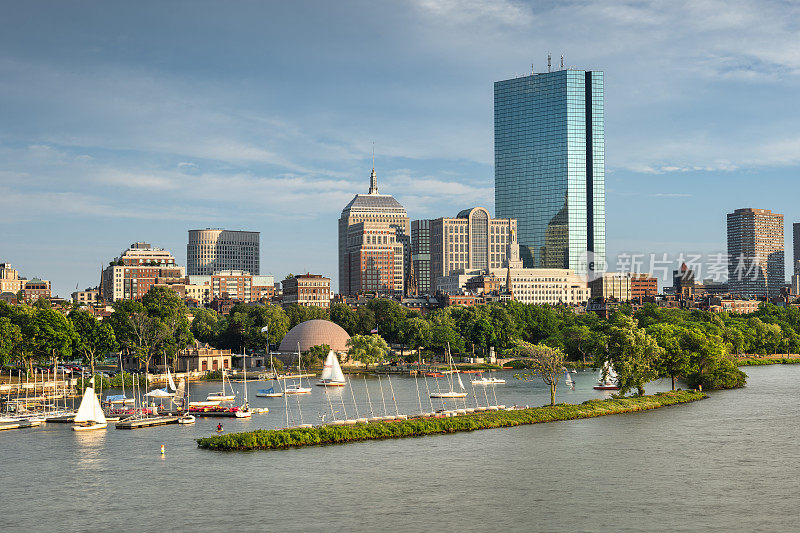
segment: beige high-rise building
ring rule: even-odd
[[[235,270],[247,272],[253,275],[259,275],[260,263],[260,233],[249,231],[236,231],[220,229],[204,229],[200,230],[189,230],[189,238],[187,248],[187,275],[211,275],[218,272]]]
[[[15,295],[24,288],[25,284],[28,280],[24,278],[20,278],[18,271],[9,263],[0,263],[0,293],[5,292],[13,293]]]
[[[765,209],[742,208],[727,215],[728,264],[729,289],[731,293],[743,296],[756,297],[770,297],[779,296],[785,283],[784,242],[784,216]]]
[[[367,292],[373,292],[383,295],[400,295],[404,293],[406,274],[406,255],[410,255],[410,223],[405,208],[390,195],[379,194],[374,167],[370,177],[370,186],[368,194],[357,194],[344,209],[339,220],[338,235],[339,263],[339,292],[347,296]]]
[[[492,219],[484,207],[475,207],[470,209],[463,210],[454,218],[438,218],[430,221],[430,278],[432,286],[437,289],[437,278],[468,271],[498,269],[508,266],[509,259],[520,263],[518,265],[512,264],[512,268],[521,266],[518,256],[518,246],[516,242],[517,221],[513,219]],[[511,256],[516,253],[516,257]]]

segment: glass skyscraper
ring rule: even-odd
[[[605,271],[604,111],[603,106],[603,72],[563,69],[494,83],[495,166],[495,208],[497,218],[517,218],[520,253],[525,267],[546,268],[570,268],[579,274],[592,276],[593,271]]]

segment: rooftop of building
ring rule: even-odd
[[[368,194],[356,194],[354,198],[346,205],[342,212],[343,216],[346,212],[359,211],[380,211],[407,214],[405,209],[392,195],[379,194],[378,190],[376,173],[373,167],[370,179],[370,186]]]

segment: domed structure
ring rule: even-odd
[[[306,321],[297,325],[289,331],[280,344],[279,351],[284,352],[297,352],[299,341],[300,351],[306,351],[315,346],[325,344],[329,345],[331,349],[337,352],[344,352],[348,349],[346,344],[350,337],[346,331],[338,325],[330,321],[326,320],[315,319]]]

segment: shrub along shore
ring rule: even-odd
[[[295,428],[275,430],[257,430],[250,432],[226,434],[197,439],[199,448],[224,451],[267,449],[280,449],[294,447],[334,444],[371,440],[410,437],[516,426],[520,425],[587,418],[645,410],[700,400],[707,397],[703,392],[682,390],[635,397],[601,400],[590,400],[578,405],[566,404],[508,411],[504,410],[483,412],[450,417],[434,418],[418,418],[386,422],[362,423],[351,426],[341,426],[327,425],[308,428]]]

